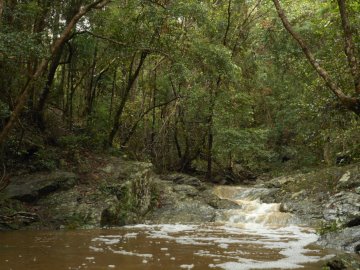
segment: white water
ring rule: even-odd
[[[220,198],[232,200],[238,204],[241,208],[219,211],[216,220],[216,224],[189,225],[181,224],[139,225],[125,227],[130,231],[134,230],[138,233],[144,235],[148,242],[163,243],[171,247],[175,245],[193,249],[195,258],[179,266],[184,269],[196,269],[196,258],[206,258],[212,261],[207,268],[230,270],[265,269],[296,269],[303,268],[307,264],[330,258],[331,256],[322,256],[315,250],[307,247],[317,240],[317,235],[309,228],[297,226],[295,217],[287,213],[281,213],[279,204],[264,204],[258,198],[268,190],[263,189],[232,187],[217,187],[214,191]],[[146,262],[157,259],[147,254],[140,254],[136,252],[126,251],[121,246],[119,250],[109,249],[115,253],[149,258]],[[112,245],[116,239],[108,236],[93,239],[93,241]],[[160,250],[165,252],[172,260],[176,260],[176,252],[172,253],[173,248],[162,247]]]
[[[252,228],[256,227],[260,228],[272,226],[285,226],[291,224],[295,224],[297,220],[295,217],[288,213],[280,212],[280,204],[274,203],[262,203],[260,200],[260,196],[267,193],[268,189],[258,188],[228,187],[222,186],[215,188],[214,192],[221,198],[230,200],[235,202],[242,208],[238,209],[225,210],[219,213],[217,220],[232,224],[241,225]]]
[[[268,191],[264,189],[229,187],[217,187],[214,191],[219,197],[232,200],[239,204],[239,209],[219,210],[215,223],[203,224],[176,224],[138,225],[106,230],[43,232],[19,232],[3,233],[0,238],[0,257],[1,269],[33,270],[94,269],[110,269],[133,270],[141,269],[154,270],[162,269],[166,270],[185,269],[203,270],[208,269],[240,270],[257,269],[303,269],[312,270],[321,269],[322,261],[332,256],[312,244],[317,240],[317,236],[312,229],[297,225],[296,219],[292,215],[279,212],[279,204],[265,204],[260,201],[259,197]]]

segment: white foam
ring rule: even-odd
[[[179,266],[181,267],[180,268],[184,269],[188,269],[189,270],[193,268],[194,268],[194,264],[186,265],[188,264],[183,264]]]
[[[154,256],[151,254],[144,254],[133,252],[131,252],[123,250],[115,250],[111,248],[109,248],[113,253],[123,255],[130,256],[134,256],[146,258],[151,258]]]
[[[90,249],[96,252],[102,252],[105,250],[103,248],[99,248],[91,246],[89,246],[89,250]]]
[[[194,252],[194,256],[199,256],[212,258],[213,262],[209,267],[227,270],[266,269],[283,268],[289,269],[302,268],[302,264],[315,262],[328,257],[309,255],[310,251],[307,246],[316,241],[318,237],[313,230],[291,224],[292,216],[279,212],[279,204],[267,204],[261,203],[258,197],[268,191],[264,189],[260,190],[255,189],[235,188],[234,192],[230,190],[222,193],[231,195],[231,199],[243,206],[241,209],[219,210],[224,218],[223,223],[198,225],[190,224],[165,224],[149,225],[143,224],[125,227],[127,233],[123,235],[100,236],[91,240],[99,242],[103,245],[115,245],[127,238],[129,243],[132,238],[137,238],[139,234],[144,235],[150,244],[174,243],[181,245],[201,246],[201,250]],[[127,251],[106,247],[114,253],[129,256],[143,257],[143,263],[147,263],[152,254],[142,254],[135,251]],[[255,252],[265,258],[275,251],[280,255],[280,259],[272,261],[260,261],[248,258]],[[179,267],[185,269],[192,269],[195,264],[183,264]],[[167,252],[164,256],[169,256],[171,261],[176,259]],[[168,251],[168,247],[161,247],[161,251]],[[214,245],[219,248],[214,252]],[[159,261],[160,257],[153,259]]]
[[[138,233],[128,233],[124,235],[124,238],[136,238],[138,235]]]
[[[99,237],[92,239],[93,242],[97,241],[100,242],[104,242],[104,244],[108,245],[112,245],[120,243],[120,239],[107,238],[103,237]]]

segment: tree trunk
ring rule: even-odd
[[[2,16],[4,8],[4,0],[0,0],[0,27],[2,23]]]
[[[344,50],[347,57],[348,62],[350,70],[354,80],[355,90],[356,93],[360,94],[360,75],[359,64],[356,57],[355,47],[353,42],[352,31],[348,17],[348,14],[346,9],[345,0],[337,0],[339,8],[344,34],[344,38],[345,44]]]
[[[80,19],[89,11],[94,8],[99,8],[104,6],[111,1],[109,0],[98,0],[88,5],[81,7],[77,13],[70,21],[61,34],[60,37],[53,42],[50,49],[51,53],[51,57],[42,60],[38,66],[35,73],[29,81],[24,87],[22,92],[18,98],[14,109],[8,121],[0,133],[0,146],[4,143],[8,135],[15,124],[23,109],[28,99],[29,92],[34,82],[40,78],[43,74],[47,68],[49,62],[52,57],[57,54],[61,47],[66,41],[69,37],[72,30]]]
[[[208,134],[207,155],[207,170],[206,177],[208,181],[212,181],[212,171],[213,151],[213,138],[214,140],[213,133],[213,122],[215,103],[215,91],[217,91],[217,89],[210,88],[210,101],[209,99],[210,104],[209,110],[208,127]],[[220,85],[220,77],[218,80],[217,87]]]
[[[327,136],[325,140],[323,151],[323,157],[325,162],[327,166],[331,166],[335,164],[334,163],[332,152],[330,136]]]
[[[86,103],[85,114],[88,120],[90,119],[92,112],[93,108],[93,104],[94,96],[93,98],[94,92],[94,87],[96,90],[96,84],[94,83],[96,67],[97,63],[97,43],[95,46],[93,57],[92,66],[91,64],[90,81],[89,86],[88,86],[86,94]]]
[[[134,74],[132,74],[134,58],[130,66],[129,73],[129,77],[128,82],[125,89],[124,94],[115,115],[114,120],[113,127],[109,135],[108,142],[107,141],[108,146],[112,146],[113,144],[114,139],[120,127],[120,119],[124,110],[127,101],[131,90],[134,84],[140,73],[140,71],[143,65],[148,54],[149,53],[145,51],[141,53],[141,55],[140,60]]]
[[[320,65],[311,51],[305,42],[299,34],[295,32],[288,20],[283,9],[282,8],[278,0],[272,0],[275,6],[279,16],[285,28],[290,34],[297,42],[300,46],[309,62],[313,67],[318,74],[322,77],[328,87],[337,97],[344,106],[346,108],[351,111],[352,111],[358,115],[360,115],[360,99],[346,95],[336,83],[332,79],[326,70]]]
[[[45,130],[44,111],[45,105],[48,97],[50,93],[51,87],[53,83],[57,68],[58,68],[61,58],[64,46],[63,44],[61,47],[54,57],[51,63],[48,74],[46,83],[42,92],[40,96],[39,100],[35,114],[37,114],[35,118],[38,125],[41,130]]]
[[[112,88],[110,104],[109,113],[109,117],[111,121],[112,116],[113,106],[114,99],[116,86],[117,72],[117,67],[114,72],[113,79]]]

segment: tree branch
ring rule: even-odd
[[[355,47],[353,42],[352,33],[349,20],[348,18],[348,14],[346,9],[345,0],[337,0],[343,28],[345,45],[344,50],[347,57],[349,67],[354,80],[355,87],[355,91],[359,94],[360,94],[360,74],[359,65],[356,56],[355,51]]]
[[[272,0],[274,4],[278,14],[285,28],[290,34],[297,42],[300,46],[309,62],[315,70],[323,79],[328,87],[337,97],[344,106],[348,109],[354,112],[358,115],[360,115],[360,100],[356,98],[346,95],[342,90],[332,79],[326,70],[320,65],[311,51],[305,42],[300,35],[296,32],[294,30],[287,18],[284,11],[281,6],[279,0]]]
[[[9,133],[15,124],[17,119],[21,113],[28,99],[29,92],[34,82],[42,76],[46,70],[51,58],[55,56],[69,37],[73,28],[74,28],[77,22],[87,13],[92,9],[95,8],[103,7],[111,1],[109,0],[97,0],[92,3],[88,5],[81,7],[65,28],[58,39],[53,42],[50,48],[50,57],[43,59],[38,66],[34,74],[31,79],[30,83],[27,84],[17,100],[18,101],[14,109],[11,114],[9,119],[4,127],[0,133],[0,145],[2,145],[6,139]]]

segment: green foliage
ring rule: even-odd
[[[47,170],[49,171],[57,169],[59,157],[58,153],[51,149],[40,149],[40,150],[36,152],[32,158],[31,163],[28,168],[34,171],[40,171]]]
[[[4,119],[8,117],[9,117],[10,113],[8,106],[3,102],[0,99],[0,119]]]
[[[346,156],[352,163],[360,160],[359,119],[342,108],[307,61],[298,45],[291,39],[278,18],[271,1],[264,2],[239,0],[214,2],[189,0],[152,1],[130,0],[110,3],[104,10],[90,12],[80,21],[63,50],[52,82],[46,74],[33,85],[22,121],[37,126],[35,113],[46,82],[51,82],[49,94],[46,99],[45,116],[57,112],[57,125],[62,130],[59,141],[61,147],[74,155],[80,155],[72,149],[102,149],[114,127],[119,126],[114,142],[117,152],[141,160],[151,160],[159,170],[204,170],[210,154],[220,170],[236,162],[255,172],[290,170],[335,163],[338,156]],[[15,1],[12,6],[8,0],[1,18],[0,41],[0,85],[4,94],[0,98],[0,117],[2,126],[19,95],[37,66],[48,54],[49,45],[61,32],[80,6],[88,1],[67,2],[63,1]],[[334,1],[284,1],[284,7],[291,23],[309,45],[316,58],[329,72],[346,94],[351,93],[353,84],[346,57],[343,51],[344,41],[338,9]],[[56,158],[40,151],[34,157],[37,168],[48,169],[54,168]],[[9,141],[4,151],[16,159],[27,156],[26,148]],[[359,25],[358,2],[347,3],[351,25]],[[142,58],[146,53],[146,58],[138,73],[135,72]],[[22,132],[19,127],[13,138],[15,143]],[[354,44],[359,47],[359,36],[354,34]],[[214,140],[210,148],[210,137]]]
[[[337,232],[341,230],[343,228],[337,224],[336,221],[330,222],[331,223],[324,221],[316,231],[319,235],[324,235],[328,233]]]
[[[66,218],[65,223],[65,229],[69,230],[73,230],[78,229],[87,224],[88,224],[88,220],[89,218],[86,214],[82,213],[73,213],[72,215]]]
[[[83,134],[79,135],[71,134],[72,135],[67,135],[60,138],[59,141],[62,147],[65,147],[69,149],[83,148],[88,146],[92,144],[91,143],[92,138],[87,134]]]

